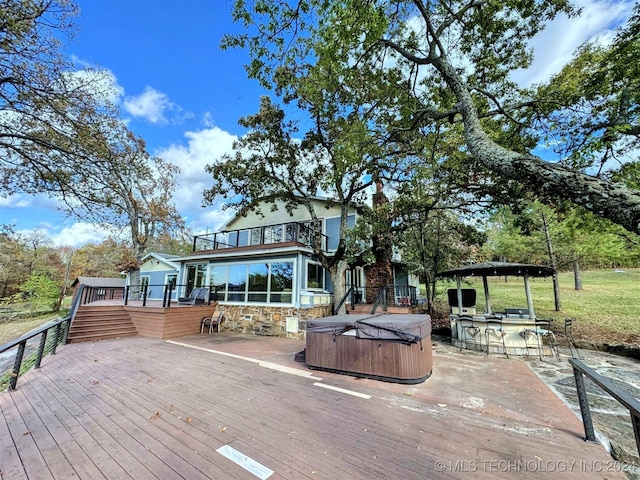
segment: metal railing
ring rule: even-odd
[[[194,287],[190,285],[179,285],[172,282],[167,284],[149,284],[129,285],[125,287],[124,294],[124,305],[128,305],[129,300],[142,300],[142,306],[146,306],[153,289],[158,288],[162,290],[162,307],[167,308],[171,307],[172,300],[177,303],[181,298],[177,292],[185,292],[185,297],[188,297],[187,290],[189,292],[195,288],[208,288],[209,290],[205,303],[210,304],[214,297],[214,287]]]
[[[367,303],[367,298],[372,305],[371,314],[375,314],[378,307],[382,305],[383,311],[387,311],[389,306],[412,307],[418,305],[416,287],[405,285],[385,285],[379,288],[367,287],[356,287],[352,285],[347,290],[344,296],[333,310],[334,315],[339,311],[348,299],[352,311],[356,304]]]
[[[22,336],[15,340],[4,345],[0,346],[0,356],[5,353],[15,348],[16,352],[14,359],[12,368],[4,373],[0,373],[0,391],[4,390],[7,386],[11,390],[15,390],[19,376],[24,373],[32,367],[36,368],[40,368],[43,356],[49,353],[55,356],[57,347],[60,343],[66,344],[72,317],[70,315],[52,323],[48,323],[37,329]],[[27,347],[27,342],[32,339],[40,335],[38,347],[29,349]],[[53,336],[48,336],[48,331],[54,330]],[[28,355],[25,360],[25,353]]]
[[[640,402],[622,390],[609,379],[601,375],[587,366],[580,360],[573,358],[568,360],[573,367],[573,371],[577,390],[579,404],[585,431],[586,440],[596,442],[595,432],[591,416],[584,380],[584,374],[601,388],[629,410],[639,456],[640,456]]]
[[[310,224],[305,222],[290,222],[281,224],[268,225],[252,228],[210,233],[194,236],[192,248],[193,252],[204,250],[216,250],[228,248],[243,247],[258,245],[272,245],[280,243],[297,242],[309,246],[313,246],[317,235],[321,235],[321,247],[325,252],[328,247],[328,237],[322,233],[316,232]]]
[[[340,301],[337,306],[332,308],[332,315],[336,315],[340,310],[348,298],[350,298],[350,304],[352,311],[356,302],[356,289],[354,286],[350,286],[343,298]]]

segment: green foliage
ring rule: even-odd
[[[592,168],[601,173],[619,168],[620,164],[638,160],[629,154],[640,146],[640,89],[639,72],[636,60],[640,54],[640,6],[636,4],[633,14],[626,25],[619,28],[613,43],[605,44],[597,40],[580,47],[572,60],[547,84],[540,86],[536,93],[540,100],[534,114],[543,120],[535,125],[545,133],[544,140],[553,146],[558,155],[574,168],[583,169]]]
[[[43,274],[34,273],[29,278],[20,288],[25,298],[31,305],[30,307],[32,312],[37,309],[49,309],[53,310],[57,304],[60,294],[60,285]]]
[[[365,178],[405,181],[426,158],[443,168],[432,174],[455,173],[460,182],[466,173],[473,184],[484,188],[468,192],[499,195],[503,198],[527,190],[547,199],[566,198],[637,233],[640,222],[640,194],[567,168],[567,164],[552,164],[527,153],[535,146],[540,135],[533,127],[549,126],[549,112],[573,108],[576,97],[557,95],[561,101],[554,104],[554,86],[548,92],[523,90],[510,79],[510,73],[531,64],[530,40],[551,20],[561,14],[572,16],[579,13],[565,0],[486,2],[442,1],[433,2],[394,0],[374,3],[364,0],[329,2],[322,0],[256,2],[236,1],[233,17],[247,28],[242,34],[224,37],[223,48],[247,48],[252,59],[247,68],[250,77],[275,90],[285,102],[309,111],[316,122],[314,134],[304,138],[319,146],[334,148],[336,171],[348,171],[348,158],[367,152],[369,165],[360,171]],[[446,138],[451,155],[433,155],[440,137]]]
[[[581,209],[573,208],[565,208],[554,210],[539,203],[532,203],[528,208],[520,210],[516,213],[506,208],[496,210],[490,219],[489,241],[485,249],[485,256],[503,261],[549,264],[546,247],[546,241],[541,223],[541,214],[545,214],[548,221],[550,234],[558,262],[557,269],[562,270],[571,270],[573,261],[577,261],[582,268],[599,268],[618,265],[628,267],[640,266],[640,238],[629,233],[620,227]]]

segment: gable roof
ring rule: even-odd
[[[70,286],[74,287],[79,284],[83,284],[92,287],[125,287],[125,278],[92,277],[78,276]]]
[[[180,266],[174,261],[179,258],[179,256],[170,254],[150,252],[141,259],[142,263],[143,263],[150,258],[154,258],[157,260],[166,264],[172,268],[178,270]]]

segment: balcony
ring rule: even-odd
[[[328,240],[327,236],[314,230],[312,222],[291,222],[286,223],[262,226],[252,228],[209,233],[195,236],[193,242],[193,252],[249,247],[295,243],[312,247],[318,234],[321,236],[321,247],[323,251],[327,250]]]

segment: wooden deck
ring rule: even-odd
[[[171,341],[137,337],[66,345],[43,361],[43,367],[20,378],[17,391],[0,393],[0,478],[5,479],[246,479],[259,478],[282,479],[543,478],[626,479],[601,445],[584,442],[581,422],[522,361],[458,351],[446,345],[434,344],[434,375],[422,384],[408,386],[311,371],[294,361],[294,354],[304,348],[304,341],[223,334],[195,335]]]

